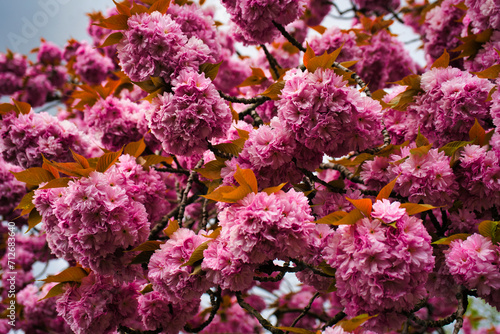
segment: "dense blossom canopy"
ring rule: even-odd
[[[8,51],[0,54],[0,113],[0,334],[7,334],[12,329],[38,334],[49,333],[310,333],[322,334],[422,333],[442,332],[450,323],[455,334],[500,333],[495,317],[500,307],[500,6],[493,0],[398,1],[354,0],[344,9],[338,0],[232,0],[210,1],[122,0],[105,13],[89,13],[89,41],[70,40],[62,47],[42,39],[31,57]],[[414,42],[396,35],[401,24],[409,25],[422,44],[420,60],[408,49]]]

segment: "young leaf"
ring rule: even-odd
[[[440,239],[431,243],[431,244],[446,245],[450,245],[451,242],[458,239],[463,240],[467,239],[470,235],[471,234],[460,233],[458,234],[456,234],[443,238]]]
[[[336,211],[334,212],[329,214],[315,221],[314,223],[319,224],[337,225],[335,223],[339,221],[348,215],[348,213],[344,211]]]
[[[79,163],[82,169],[90,168],[90,167],[89,163],[87,159],[81,155],[78,154],[71,150],[72,155],[75,162]]]
[[[315,332],[305,329],[301,328],[291,327],[279,326],[281,327],[275,327],[275,329],[276,329],[288,332],[300,334],[315,334]]]
[[[486,144],[485,141],[486,133],[484,129],[479,123],[477,119],[475,119],[475,122],[471,129],[470,128],[469,134],[470,140],[479,145],[482,146]]]
[[[204,242],[194,250],[190,257],[188,261],[181,265],[181,267],[194,265],[195,263],[203,259],[203,253],[208,247],[209,242],[213,240],[209,240]]]
[[[69,267],[60,273],[56,275],[52,275],[43,280],[45,283],[56,282],[81,282],[82,278],[86,277],[89,273],[84,269],[81,267]]]
[[[212,146],[216,149],[224,153],[227,153],[236,156],[238,156],[241,150],[236,144],[232,143],[222,143]]]
[[[417,147],[426,146],[430,145],[430,143],[428,139],[423,135],[421,133],[419,127],[418,132],[416,139],[416,143]]]
[[[370,319],[375,317],[379,314],[371,316],[367,314],[362,314],[348,320],[341,320],[337,325],[337,326],[341,326],[344,330],[348,332],[352,332],[355,330],[365,322]]]
[[[168,164],[172,164],[174,158],[170,157],[166,157],[158,155],[147,155],[139,158],[143,162],[139,163],[145,168],[146,168],[150,166],[156,165],[162,162],[164,162]]]
[[[479,232],[482,236],[491,238],[491,239],[493,243],[497,243],[498,242],[500,238],[500,234],[498,230],[498,228],[499,222],[487,220],[485,220],[480,223],[478,227]]]
[[[428,144],[430,145],[422,146],[410,150],[410,151],[411,154],[421,156],[419,157],[426,155],[432,147],[432,144]]]
[[[213,180],[221,179],[221,169],[225,167],[226,167],[225,163],[221,161],[217,160],[214,160],[209,162],[202,168],[196,169],[194,170],[204,177],[208,179]]]
[[[222,65],[222,60],[221,62],[215,64],[211,63],[205,63],[199,66],[199,71],[202,73],[204,73],[206,78],[210,78],[213,82],[217,76],[221,63]]]
[[[128,154],[135,157],[136,158],[140,156],[144,151],[146,147],[146,145],[144,141],[144,137],[138,141],[127,144],[124,149],[124,154]]]
[[[353,199],[346,197],[346,199],[350,202],[358,209],[367,217],[369,217],[371,213],[372,209],[372,200],[369,198],[357,199]]]
[[[178,221],[174,219],[171,219],[168,224],[167,228],[164,229],[164,234],[168,236],[170,238],[172,235],[174,233],[180,228],[179,225]]]
[[[243,87],[248,86],[259,85],[265,82],[267,79],[263,70],[259,68],[251,68],[252,72],[252,75],[247,78],[240,84],[236,87]]]
[[[36,209],[35,210],[31,210],[31,211],[28,218],[28,229],[26,232],[26,233],[28,232],[42,221],[42,217]]]
[[[400,207],[405,209],[406,210],[408,215],[413,215],[426,211],[438,208],[427,204],[405,203],[401,203]]]
[[[149,10],[150,15],[153,11],[157,11],[161,13],[162,14],[166,14],[170,4],[170,0],[158,0],[154,3],[153,3]]]
[[[113,1],[119,13],[122,14],[126,15],[130,17],[131,15],[131,13],[130,8],[122,3],[118,3],[114,0]]]
[[[103,173],[116,162],[121,154],[122,154],[123,148],[118,151],[119,152],[114,152],[106,153],[102,156],[99,159],[97,163],[96,170],[97,171]]]
[[[279,95],[281,94],[281,90],[283,89],[285,85],[285,81],[279,81],[272,84],[262,93],[260,95],[268,97],[273,100],[279,100]]]
[[[230,186],[221,186],[211,192],[201,196],[202,197],[212,200],[217,201],[228,202],[232,203],[234,201],[228,201],[224,198],[224,194],[227,193],[234,191],[237,188]]]
[[[280,185],[273,187],[269,187],[262,190],[262,192],[264,192],[270,195],[279,191],[286,185],[286,181],[285,183],[281,183]]]
[[[154,253],[154,251],[143,251],[133,258],[130,264],[139,264],[148,263],[151,257]]]
[[[20,202],[16,207],[15,210],[20,209],[24,211],[28,211],[25,213],[21,215],[23,215],[29,212],[34,208],[34,204],[32,203],[34,195],[34,191],[30,191],[24,195]]]
[[[399,176],[399,175],[395,178],[385,186],[384,186],[378,194],[376,198],[376,200],[388,199],[394,187]]]
[[[68,283],[62,282],[61,282],[52,287],[44,297],[38,300],[39,301],[50,298],[55,297],[64,293],[65,291],[65,285]]]
[[[29,114],[32,108],[30,104],[13,99],[12,100],[19,114]]]
[[[58,188],[67,187],[69,182],[70,181],[74,179],[68,177],[64,177],[62,178],[55,179],[47,183],[47,184],[40,188],[38,189],[43,189]]]
[[[103,19],[101,23],[96,25],[112,30],[124,30],[128,29],[128,25],[127,22],[129,17],[126,15],[122,14],[118,14],[112,16],[108,18]]]
[[[311,58],[315,57],[315,53],[309,45],[307,42],[307,46],[306,51],[303,56],[303,62],[304,66],[308,67],[310,59],[313,59]]]
[[[160,249],[160,245],[164,243],[163,242],[151,240],[149,240],[144,242],[130,251],[130,252],[137,251],[154,251],[158,249]]]
[[[480,72],[471,72],[476,75],[480,78],[490,79],[494,80],[498,78],[500,74],[500,64],[496,64]]]
[[[431,67],[431,69],[436,68],[445,68],[449,66],[450,58],[450,57],[449,53],[445,49],[443,53],[439,58],[435,60]]]
[[[26,170],[19,172],[11,172],[15,177],[18,181],[23,182],[27,184],[34,185],[38,185],[44,182],[48,182],[54,179],[54,175],[50,172],[40,167],[33,167]]]
[[[114,45],[119,43],[123,37],[123,33],[119,32],[114,32],[116,33],[111,33],[101,45],[99,45],[99,48],[103,48],[109,46]]]
[[[473,144],[473,141],[452,141],[454,142],[450,142],[445,145],[438,150],[439,152],[444,151],[446,155],[452,157],[456,151],[462,147],[467,146],[465,145]]]
[[[242,169],[238,166],[237,165],[237,170],[234,175],[235,180],[242,186],[246,186],[248,188],[248,192],[252,192],[257,193],[258,189],[257,180],[254,173],[251,169]]]

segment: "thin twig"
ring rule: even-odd
[[[306,50],[301,43],[300,43],[292,36],[287,32],[284,26],[278,23],[273,20],[272,22],[274,25],[289,42],[300,50],[300,51],[305,52]]]
[[[275,327],[257,311],[251,306],[247,303],[244,300],[241,294],[239,291],[235,293],[238,301],[239,305],[257,319],[262,326],[269,331],[274,334],[284,334],[283,330],[278,329]]]
[[[188,324],[184,326],[184,330],[188,332],[195,333],[197,333],[201,331],[209,325],[213,320],[217,312],[220,307],[222,298],[221,294],[221,290],[220,287],[218,287],[215,294],[213,291],[209,290],[206,292],[209,294],[212,307],[209,317],[207,320],[197,327],[193,328]]]
[[[158,235],[167,225],[170,219],[178,214],[180,207],[180,205],[179,205],[173,209],[167,214],[163,217],[162,221],[158,223],[152,229],[149,235],[148,240],[155,240],[158,236]],[[193,203],[197,198],[198,198],[199,194],[195,194],[187,199],[186,201],[186,205]]]
[[[257,125],[259,124],[263,124],[263,122],[259,115],[256,113],[255,109],[259,106],[266,102],[267,101],[262,101],[256,103],[239,114],[239,120],[243,120],[245,116],[249,115],[254,119],[254,123]]]
[[[261,46],[264,52],[269,63],[270,67],[274,73],[277,80],[280,76],[279,73],[278,68],[281,68],[277,61],[272,55],[264,44],[259,45]]]
[[[346,317],[346,314],[342,311],[338,313],[335,316],[325,323],[325,324],[322,328],[322,330],[324,330],[328,327],[330,327],[336,324],[344,318]]]
[[[195,167],[191,172],[188,178],[186,186],[183,192],[182,199],[179,205],[178,220],[179,226],[182,227],[182,221],[184,217],[184,213],[186,205],[187,197],[191,189],[195,175],[197,174],[196,169],[200,168],[203,164],[204,161],[202,157],[198,162]]]
[[[178,174],[190,175],[190,173],[189,171],[184,169],[180,169],[164,166],[160,168],[159,167],[155,167],[155,170],[161,172],[166,172]]]
[[[290,327],[295,327],[298,322],[305,316],[306,316],[309,311],[310,310],[315,299],[320,296],[320,292],[316,292],[310,300],[308,304],[303,310],[301,314],[294,320]],[[288,333],[287,331],[286,334]]]
[[[457,293],[457,298],[459,302],[457,311],[456,322],[454,326],[453,334],[458,334],[463,325],[463,321],[464,321],[463,317],[467,309],[468,305],[468,296],[467,291],[464,286],[461,286],[460,289],[459,293]]]

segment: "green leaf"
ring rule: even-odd
[[[463,240],[467,239],[470,235],[471,234],[460,233],[459,234],[455,234],[444,238],[442,238],[436,241],[432,242],[432,244],[443,245],[450,245],[451,242],[458,239]]]
[[[50,298],[55,297],[64,293],[65,291],[65,285],[68,283],[64,282],[61,282],[52,287],[44,297],[38,300],[39,301]]]
[[[432,147],[432,144],[428,144],[430,145],[422,146],[412,149],[410,149],[410,152],[411,154],[421,156],[419,157],[426,155]]]
[[[221,63],[222,65],[222,60],[221,62],[215,64],[211,63],[205,63],[199,66],[199,71],[202,73],[204,73],[206,78],[210,78],[213,82],[217,76]]]
[[[479,232],[482,236],[491,238],[492,242],[496,244],[499,240],[500,238],[500,234],[498,230],[498,228],[499,222],[495,221],[485,220],[480,223],[478,227]]]
[[[446,155],[452,157],[457,150],[460,149],[460,148],[473,143],[473,141],[452,141],[454,142],[450,142],[445,145],[438,150],[439,152],[444,151]]]
[[[114,152],[106,153],[98,159],[96,169],[96,171],[103,173],[116,162],[121,154],[122,154],[123,148],[118,151],[119,152]]]
[[[125,146],[124,150],[124,154],[128,154],[136,158],[140,156],[144,151],[146,147],[146,145],[144,141],[144,138],[142,138],[138,141],[129,143]]]
[[[158,249],[160,249],[160,247],[163,243],[163,242],[151,240],[150,240],[143,242],[143,243],[128,252],[139,251],[154,251]]]
[[[152,284],[148,284],[139,292],[144,295],[145,294],[149,292],[152,292],[153,290]]]
[[[405,209],[406,210],[408,215],[413,215],[426,211],[438,208],[431,205],[426,204],[406,203],[401,203],[400,207]]]
[[[44,182],[48,182],[54,179],[53,174],[46,170],[40,167],[33,167],[26,170],[19,172],[11,172],[15,177],[18,181],[23,182],[27,184],[34,185],[38,185]]]
[[[332,277],[335,277],[336,270],[326,263],[327,262],[323,260],[318,267],[324,273]]]
[[[424,136],[422,135],[420,131],[420,127],[419,126],[418,133],[416,139],[416,143],[417,147],[427,146],[431,144],[430,143],[428,139]]]
[[[56,282],[81,282],[81,280],[89,274],[86,270],[81,267],[69,267],[60,273],[56,275],[52,275],[43,280],[45,283]]]
[[[204,242],[194,250],[190,257],[188,261],[181,265],[181,267],[188,266],[192,266],[197,262],[203,259],[203,251],[207,249],[209,244],[212,240],[209,240]]]

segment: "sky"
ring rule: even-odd
[[[14,1],[2,0],[0,6],[0,52],[4,52],[8,49],[25,54],[40,44],[40,38],[42,37],[53,42],[62,47],[68,39],[72,38],[79,39],[89,39],[86,30],[88,23],[88,18],[85,13],[97,10],[104,10],[114,4],[109,0],[26,0]]]

